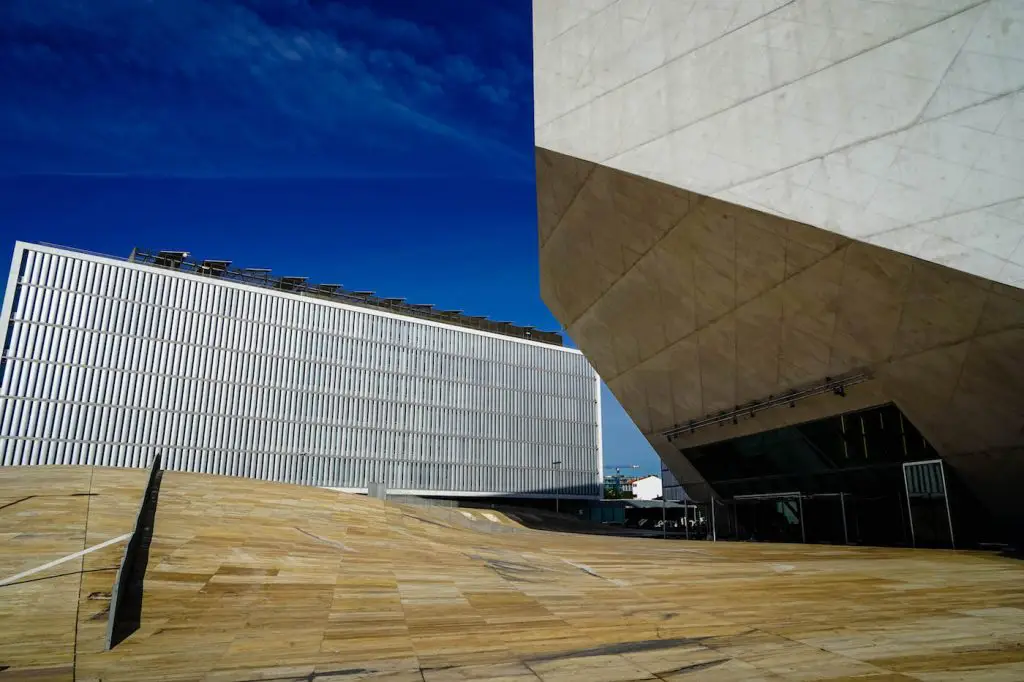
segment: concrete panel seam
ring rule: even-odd
[[[825,368],[831,372],[835,345],[835,339],[836,331],[839,325],[839,318],[838,312],[834,321],[829,339],[828,360]],[[839,290],[841,293],[846,274],[847,260],[849,256],[849,243],[842,248],[843,252],[839,277]],[[840,294],[837,291],[837,296]]]
[[[570,31],[576,28],[585,22],[594,18],[602,14],[617,4],[618,4],[619,0],[612,0],[605,5],[605,6],[583,18],[548,39],[544,44],[546,45],[556,40]]]
[[[542,250],[562,224],[566,215],[567,215],[575,204],[582,192],[586,187],[599,164],[591,162],[591,166],[586,177],[561,215],[555,225],[544,240],[540,244],[540,249]],[[537,147],[559,155],[566,156],[558,152],[541,147]]]
[[[791,80],[783,82],[777,86],[738,100],[726,107],[697,118],[677,128],[670,129],[663,134],[635,145],[601,161],[601,163],[611,162],[645,145],[696,125],[725,112],[748,103],[845,63],[861,56],[960,15],[987,3],[992,0],[981,0],[975,4],[869,47]],[[895,128],[887,132],[858,141],[830,151],[832,153],[887,135],[903,131],[915,124],[913,120],[903,126]],[[764,175],[748,179],[734,185],[713,189],[710,193],[721,192],[741,184],[745,184],[792,167],[806,163],[818,157],[812,157],[787,167],[776,170]]]
[[[708,328],[729,315],[734,314],[737,310],[751,301],[765,296],[777,290],[790,280],[828,257],[836,254],[848,248],[852,242],[846,237],[839,235],[843,239],[847,241],[832,252],[827,254],[823,254],[821,259],[815,261],[803,269],[795,271],[790,275],[787,276],[777,284],[766,290],[759,295],[745,301],[729,311],[723,314],[709,320],[703,326],[696,328],[689,334],[664,347],[655,353],[647,357],[641,358],[639,362],[628,369],[620,372],[612,377],[605,379],[606,383],[614,380],[622,376],[643,364],[674,347],[678,344],[692,338],[702,330]],[[608,290],[605,290],[598,298],[587,310],[594,305],[604,297]],[[666,235],[675,229],[674,227],[666,233]],[[582,315],[572,322],[574,323],[580,319]],[[622,275],[624,276],[629,270]],[[622,278],[615,283],[617,284]]]
[[[962,42],[940,77],[936,80],[934,89],[917,114],[910,123],[910,126],[920,123],[924,115],[940,90],[969,41],[977,25],[976,23],[970,31],[966,32]],[[984,2],[975,5],[960,12],[971,10],[983,4],[989,4],[991,0],[984,0]]]
[[[757,16],[741,25],[717,35],[712,39],[694,47],[674,57],[663,62],[659,65],[623,82],[614,88],[585,103],[579,105],[541,124],[548,125],[557,121],[597,101],[626,86],[695,52],[711,45],[720,40],[796,3],[799,0],[789,0],[789,1],[767,12]],[[655,137],[621,153],[625,153],[658,138]],[[983,3],[990,0],[982,0]],[[680,129],[688,126],[682,126]]]
[[[595,299],[578,315],[565,325],[567,329],[577,322],[592,308],[615,286],[620,282],[654,249],[670,234],[676,229],[691,215],[700,207],[704,205],[710,198],[703,195],[696,195],[700,197],[690,208],[673,226],[668,229],[646,250],[607,288],[599,293]],[[590,234],[592,249],[593,247],[593,234]]]
[[[708,190],[711,197],[794,169],[809,163],[822,160],[828,156],[845,152],[882,139],[908,131],[922,124],[939,121],[972,108],[979,107],[1006,98],[1010,98],[1024,92],[1024,88],[1019,88],[944,113],[932,118],[923,118],[885,132],[858,139],[813,157],[807,158],[754,177],[748,178],[733,184]],[[1018,200],[1023,197],[1008,199],[1001,199],[996,202],[942,215],[943,218],[967,213]],[[882,234],[924,223],[931,222],[934,218],[902,224],[877,233],[873,233],[864,237]],[[765,207],[764,212],[779,214],[779,210]]]
[[[959,390],[962,379],[970,356],[971,348],[975,341],[979,336],[978,332],[984,319],[984,313],[995,293],[991,291],[988,291],[983,304],[981,312],[969,337],[964,341],[958,343],[966,343],[964,358],[960,365],[959,371],[948,401],[947,406],[953,401]],[[1010,328],[992,331],[988,334],[983,335],[985,337],[1006,331]],[[958,345],[955,343],[951,343],[948,346]]]
[[[1024,200],[1024,194],[1007,199],[1003,199],[983,205],[975,206],[959,210],[954,210],[943,214],[941,219],[963,216],[972,213],[982,211],[1007,204],[1011,204],[1019,201]],[[932,218],[899,225],[877,232],[864,236],[874,238],[894,232],[936,221]],[[945,238],[955,243],[968,246],[951,237],[945,236]],[[1024,88],[1008,95],[1001,95],[1000,98],[1010,96],[1024,91]],[[905,254],[913,257],[913,254]],[[823,158],[819,156],[816,160]],[[949,112],[951,114],[957,112]]]

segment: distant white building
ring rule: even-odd
[[[662,479],[658,476],[654,475],[650,475],[645,477],[636,479],[632,482],[632,491],[635,499],[642,500],[653,500],[661,497],[662,493]]]

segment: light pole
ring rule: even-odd
[[[663,486],[661,495],[662,501],[662,517],[663,539],[667,539],[667,530],[666,507],[666,501],[664,488]]]
[[[556,514],[560,513],[560,483],[557,479],[558,477],[556,474],[555,489]],[[561,460],[556,460],[552,462],[552,463],[555,468],[556,472],[559,471],[559,468],[562,463]]]

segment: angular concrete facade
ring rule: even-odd
[[[676,475],[696,497],[714,495],[684,454],[689,447],[892,402],[911,420],[1004,529],[1024,526],[1024,507],[1017,498],[1024,483],[1024,88],[1024,2],[877,2],[789,0],[706,2],[576,0],[534,3],[537,168],[542,297]],[[667,439],[661,434],[678,425],[852,372],[868,377],[840,398],[829,393],[757,413],[756,417]]]
[[[536,138],[538,146],[816,226],[1005,283],[1024,283],[1024,48],[1024,4],[1019,0],[892,0],[884,3],[859,0],[537,0],[534,5],[535,41]]]

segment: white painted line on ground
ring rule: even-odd
[[[588,574],[598,578],[604,578],[593,569],[583,564],[578,563],[562,558],[561,560],[566,563]]]
[[[321,542],[341,549],[347,551],[355,552],[356,550],[353,549],[340,542],[319,536],[315,534],[298,527],[295,527],[295,529],[307,536]]]
[[[28,576],[48,569],[63,563],[80,557],[90,553],[127,539],[131,537],[132,533],[127,533],[83,550],[9,577],[0,581],[0,586],[6,585]]]

